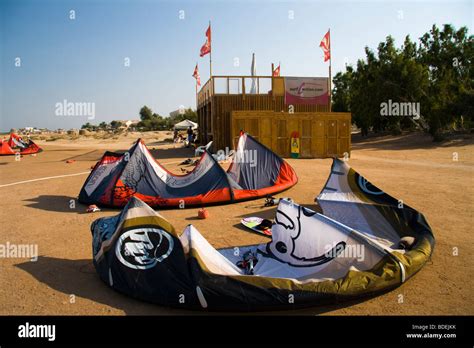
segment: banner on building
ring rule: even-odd
[[[328,78],[319,78],[297,77],[285,77],[285,104],[290,105],[302,104],[317,105],[329,105],[328,82]]]

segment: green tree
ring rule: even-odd
[[[175,124],[187,119],[194,122],[197,122],[197,112],[190,108],[188,108],[183,110],[183,112],[176,115],[165,118],[166,122],[166,129],[172,129]]]
[[[332,100],[332,110],[335,112],[348,112],[350,109],[350,89],[353,77],[352,74],[353,70],[351,66],[347,66],[346,69],[346,73],[342,73],[340,72],[335,75],[333,79]]]
[[[116,129],[120,127],[123,124],[119,121],[114,120],[112,121],[111,121],[110,125],[112,129]]]
[[[472,122],[473,117],[474,94],[473,89],[474,74],[472,67],[474,55],[474,39],[472,35],[468,35],[468,30],[465,26],[456,31],[451,25],[444,25],[442,31],[434,24],[430,31],[420,38],[420,52],[418,60],[429,67],[430,84],[426,98],[427,109],[429,116],[428,120],[430,128],[430,132],[436,139],[440,139],[442,129],[462,116]]]
[[[170,130],[175,124],[184,120],[188,119],[194,122],[197,122],[197,112],[189,108],[184,110],[184,112],[179,114],[172,117],[164,117],[156,113],[146,106],[143,106],[139,112],[141,121],[138,123],[137,127],[145,131],[152,130]]]
[[[348,66],[345,72],[336,74],[333,80],[332,98],[334,111],[350,111],[353,115],[353,119],[364,135],[371,129],[375,132],[389,130],[398,133],[403,129],[413,127],[414,119],[406,117],[381,116],[381,103],[391,100],[395,102],[414,102],[420,105],[421,126],[428,124],[427,128],[436,141],[440,137],[440,133],[455,121],[463,120],[472,125],[474,103],[472,62],[474,55],[473,37],[468,35],[467,28],[463,27],[457,30],[446,24],[441,30],[435,26],[427,33],[421,37],[418,44],[407,36],[402,46],[397,48],[392,37],[388,36],[385,41],[380,43],[375,52],[365,47],[366,58],[358,61],[355,68]]]
[[[197,113],[196,111],[191,109],[192,108],[188,108],[183,111],[185,112],[179,115],[181,120],[181,121],[187,119],[194,122],[197,122]]]
[[[140,113],[140,119],[143,121],[147,120],[151,120],[153,118],[153,114],[152,110],[148,107],[147,106],[143,106],[140,110],[139,115]]]

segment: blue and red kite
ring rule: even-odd
[[[280,192],[291,187],[297,183],[297,175],[291,166],[276,154],[247,134],[242,134],[239,139],[238,145],[229,168],[226,172],[208,151],[204,153],[193,171],[185,175],[177,175],[170,172],[158,163],[140,138],[126,153],[106,152],[102,158],[95,166],[82,188],[79,195],[79,202],[87,204],[96,204],[113,207],[124,207],[132,197],[136,197],[153,207],[201,206],[207,204],[228,203],[262,197]]]

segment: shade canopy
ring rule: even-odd
[[[179,130],[185,130],[189,128],[190,127],[192,127],[193,130],[198,128],[198,124],[194,122],[187,119],[186,119],[174,125],[174,129]]]

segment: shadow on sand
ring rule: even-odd
[[[174,158],[179,159],[183,158],[194,157],[194,148],[190,147],[190,148],[183,147],[182,145],[177,145],[177,147],[165,148],[154,148],[154,146],[157,146],[171,143],[159,142],[147,144],[147,147],[150,151],[155,159],[159,161],[163,159],[167,159]],[[99,161],[107,150],[93,150],[88,152],[73,156],[65,158],[59,160],[60,162],[69,160],[80,161]],[[111,152],[120,153],[125,153],[130,149],[126,149],[115,150]],[[66,151],[61,149],[62,150],[47,150],[50,151]],[[78,149],[73,151],[79,151]]]
[[[160,161],[164,159],[173,159],[180,160],[183,158],[190,158],[194,157],[194,148],[190,147],[191,148],[182,147],[178,145],[180,147],[162,148],[154,148],[153,145],[147,144],[147,148],[156,160]],[[75,159],[80,158],[83,156],[91,157],[97,150],[88,153],[70,158],[68,159]],[[98,157],[91,158],[86,160],[94,160],[99,161],[103,155],[106,151],[105,150],[102,152],[100,152]],[[121,149],[112,151],[116,153],[125,153],[130,149]]]
[[[382,150],[401,150],[424,149],[430,149],[443,148],[455,146],[457,147],[470,145],[474,143],[474,136],[467,134],[460,134],[455,136],[449,137],[445,140],[440,142],[433,142],[432,138],[430,135],[423,133],[416,132],[414,133],[409,133],[398,136],[394,136],[383,134],[378,136],[376,135],[371,135],[367,137],[363,137],[359,134],[352,134],[352,151],[361,149]]]
[[[174,144],[174,143],[170,137],[170,140],[155,141],[153,142],[146,143],[147,147],[163,145],[167,145]]]
[[[31,275],[40,282],[55,290],[63,293],[67,295],[73,295],[115,308],[119,310],[123,310],[127,315],[195,315],[206,314],[257,315],[310,315],[321,314],[353,305],[365,301],[365,299],[360,299],[347,302],[308,308],[280,311],[252,312],[206,312],[185,310],[161,306],[137,300],[117,292],[112,289],[102,282],[96,272],[91,260],[87,259],[77,260],[70,260],[44,256],[40,256],[36,262],[28,261],[15,266]]]
[[[99,161],[105,151],[103,153],[99,150],[92,150],[92,151],[85,153],[77,155],[62,159],[60,161],[74,160],[75,161]]]
[[[71,213],[83,213],[87,207],[77,202],[77,197],[73,197],[60,195],[41,195],[34,198],[30,198],[23,200],[30,203],[25,205],[28,207],[48,211],[60,212]],[[73,202],[75,208],[71,208]]]
[[[54,289],[67,295],[73,294],[77,297],[83,298],[115,308],[121,310],[130,315],[190,314],[194,312],[169,308],[139,301],[121,294],[115,291],[102,282],[97,274],[93,265],[92,260],[87,259],[77,260],[72,260],[40,256],[36,262],[27,262],[15,265],[20,269],[30,274],[40,282]]]
[[[88,214],[86,211],[87,205],[78,202],[77,197],[66,196],[56,195],[41,195],[37,197],[25,199],[24,202],[30,202],[26,207],[55,212],[73,213],[80,214]],[[106,211],[119,212],[122,210],[120,208],[114,209],[101,207],[101,211]],[[73,201],[74,203],[75,207],[71,207]]]

